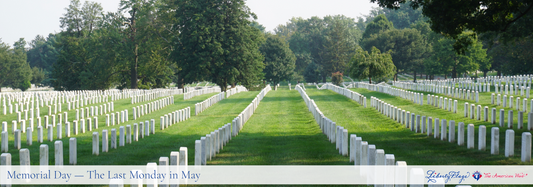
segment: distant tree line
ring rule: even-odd
[[[266,83],[277,84],[282,81],[324,82],[335,74],[335,81],[342,80],[342,76],[378,82],[398,79],[398,74],[405,73],[413,74],[415,78],[433,79],[437,76],[454,78],[482,72],[485,77],[488,72],[494,70],[500,74],[521,74],[533,72],[533,45],[529,20],[533,17],[532,4],[527,2],[504,6],[488,4],[485,9],[495,11],[481,15],[474,11],[480,6],[457,10],[464,15],[442,15],[442,7],[460,7],[461,2],[456,0],[440,1],[370,0],[385,8],[374,8],[365,16],[354,18],[338,15],[304,19],[299,17],[292,18],[285,24],[277,26],[273,32],[265,32],[265,28],[254,20],[258,18],[246,5],[244,0],[229,1],[219,0],[121,0],[117,12],[105,12],[99,3],[87,1],[83,4],[78,0],[72,0],[60,20],[61,32],[44,37],[39,35],[28,44],[22,38],[11,47],[0,41],[0,87],[9,87],[27,90],[31,84],[52,86],[57,90],[105,89],[114,88],[137,88],[144,89],[166,87],[173,83],[179,87],[192,82],[207,81],[214,82],[224,90],[229,86],[243,85],[250,89],[258,89]],[[488,21],[479,21],[491,16],[495,19]],[[483,4],[487,0],[479,0]]]

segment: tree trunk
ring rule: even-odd
[[[444,79],[447,79],[447,74],[444,74]]]
[[[369,84],[372,84],[372,80],[370,76],[369,79]]]
[[[131,80],[130,78],[131,84],[131,89],[137,89],[138,87],[137,80],[137,76],[138,58],[138,46],[139,45],[135,44],[134,55],[134,61],[131,68]]]
[[[416,77],[417,79],[416,74],[416,70],[413,71],[414,75],[413,78],[415,79],[412,81],[416,83]]]
[[[497,77],[498,75],[500,79],[502,75],[502,74],[500,70],[498,68],[497,73]]]
[[[131,85],[131,89],[137,89],[138,87],[137,79],[138,55],[138,45],[136,41],[136,17],[135,19],[136,13],[137,8],[133,8],[132,15],[132,16],[130,19],[130,26],[131,32],[130,39],[134,45],[134,52],[133,50],[134,56],[134,61],[132,65],[131,66],[131,73],[130,77]]]
[[[326,76],[324,76],[326,75],[322,76],[322,82],[325,83],[326,83]]]
[[[397,78],[398,74],[398,70],[397,70],[394,76],[394,81],[398,81]]]
[[[179,73],[178,76],[177,84],[176,82],[178,88],[181,89],[184,87],[184,83],[183,85],[184,80],[183,79],[179,77]]]
[[[483,75],[486,79],[487,73],[488,71],[483,71]]]
[[[457,67],[453,66],[452,71],[452,78],[457,78],[457,75],[456,68]]]

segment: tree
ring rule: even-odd
[[[31,83],[32,83],[36,85],[40,85],[43,80],[46,79],[46,75],[43,69],[41,69],[36,67],[32,67],[32,76]]]
[[[323,68],[324,74],[328,74],[332,72],[338,72],[343,73],[347,67],[348,62],[353,54],[356,45],[354,39],[349,32],[349,30],[342,24],[340,20],[334,20],[327,32],[325,33],[324,42],[324,49],[319,52],[323,54],[321,55],[323,59],[321,64]]]
[[[400,4],[398,9],[383,9],[384,14],[390,22],[392,22],[395,28],[398,29],[410,28],[412,24],[414,24],[418,21],[425,20],[428,18],[423,17],[421,8],[414,9],[409,6],[410,3],[402,3],[404,4]]]
[[[339,72],[334,72],[333,74],[332,72],[331,80],[334,85],[341,86],[341,85],[343,82],[343,73]]]
[[[363,39],[371,37],[371,35],[376,34],[380,34],[378,33],[383,32],[389,30],[394,29],[392,22],[390,22],[384,14],[381,14],[374,18],[372,22],[367,25],[366,24],[365,30],[362,36]]]
[[[171,82],[177,68],[172,65],[170,58],[173,34],[169,28],[172,28],[174,13],[173,5],[164,0],[157,1],[153,0],[135,0],[129,1],[121,0],[119,12],[114,13],[100,14],[101,18],[92,16],[94,11],[98,12],[99,8],[79,8],[81,17],[78,21],[87,25],[79,28],[79,35],[71,29],[66,29],[58,35],[59,39],[55,47],[60,51],[57,62],[51,77],[54,83],[54,87],[59,90],[86,89],[107,89],[111,87],[124,88],[140,88],[144,89],[165,87]],[[76,12],[75,0],[67,12]],[[76,20],[65,16],[62,20]]]
[[[314,63],[310,63],[306,68],[304,72],[304,77],[306,81],[306,82],[311,83],[315,82],[314,83],[318,82],[320,75],[320,71],[319,66]]]
[[[22,37],[20,40],[14,43],[14,48],[12,49],[6,44],[0,40],[0,75],[2,75],[2,79],[0,79],[0,93],[1,91],[1,87],[10,87],[14,89],[18,88],[24,91],[29,88],[28,84],[32,85],[28,82],[31,80],[32,72],[30,67],[26,60],[27,59],[26,54],[24,47],[26,43]]]
[[[409,6],[415,9],[422,6],[422,11],[425,16],[429,18],[432,30],[438,33],[441,33],[454,39],[459,39],[459,36],[466,30],[470,30],[474,31],[478,34],[490,32],[503,33],[507,32],[511,27],[521,28],[528,28],[524,31],[520,31],[520,33],[531,33],[533,28],[529,27],[533,13],[533,2],[521,0],[479,0],[473,1],[451,0],[436,0],[432,1],[422,0],[413,0]],[[386,7],[390,9],[398,9],[402,3],[406,3],[406,0],[369,0],[372,2],[377,3],[382,7]],[[469,45],[474,44],[469,40],[457,40],[454,45],[454,49],[460,53],[464,53],[467,49]],[[522,30],[520,29],[513,29],[516,31]]]
[[[422,36],[418,30],[414,29],[404,29],[398,30],[394,29],[382,32],[378,34],[374,34],[369,38],[363,39],[362,45],[363,49],[370,51],[372,47],[375,47],[381,51],[391,51],[390,53],[395,66],[396,66],[396,73],[393,79],[397,80],[397,73],[404,71],[413,71],[416,80],[416,73],[421,71],[421,69],[423,62],[428,46],[426,39]]]
[[[82,6],[79,0],[71,0],[69,7],[64,9],[68,12],[62,15],[64,16],[60,18],[60,27],[68,33],[74,34],[77,37],[89,36],[96,27],[98,22],[103,18],[101,17],[103,10],[102,6],[98,3],[95,2],[85,1],[84,5]]]
[[[259,49],[264,58],[265,67],[263,71],[265,75],[265,79],[271,81],[276,86],[280,81],[290,79],[294,71],[295,65],[295,56],[293,52],[289,48],[288,44],[281,38],[275,35],[267,34],[266,41],[261,45]]]
[[[47,74],[52,71],[53,64],[57,61],[57,57],[59,53],[58,49],[55,47],[57,38],[56,34],[49,34],[47,38],[40,35],[37,35],[35,39],[31,41],[29,45],[30,47],[27,53],[27,59],[31,67],[36,67],[41,69]]]
[[[434,52],[430,59],[439,65],[443,69],[440,69],[441,73],[446,74],[451,72],[452,78],[456,78],[461,74],[478,70],[481,64],[485,65],[490,61],[487,59],[486,50],[482,48],[481,42],[476,39],[471,37],[469,32],[464,34],[465,35],[458,36],[466,38],[463,40],[470,40],[474,45],[469,46],[464,55],[455,53],[453,46],[454,40],[448,38],[442,37],[433,45],[433,50]]]
[[[177,33],[179,30],[179,35],[175,41],[174,52],[173,57],[179,66],[182,68],[180,72],[185,83],[190,83],[196,81],[209,80],[220,86],[223,91],[226,91],[228,84],[234,84],[239,82],[248,87],[252,86],[262,79],[263,59],[259,51],[259,46],[264,40],[261,31],[251,26],[251,18],[256,19],[256,17],[245,4],[244,0],[230,1],[217,0],[213,1],[204,0],[198,1],[194,1],[178,0],[176,4]]]
[[[359,79],[363,79],[368,78],[370,85],[372,82],[372,78],[377,79],[384,77],[389,77],[394,75],[396,67],[393,64],[391,55],[388,53],[381,53],[381,51],[375,47],[372,47],[370,54],[360,48],[357,49],[355,54],[352,58],[350,62],[349,71],[349,76]]]

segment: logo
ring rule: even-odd
[[[478,182],[479,180],[482,176],[480,172],[476,171],[476,172],[472,174],[474,175],[472,175],[474,179],[476,179]]]

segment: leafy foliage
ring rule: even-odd
[[[14,89],[19,88],[23,90],[23,91],[29,88],[28,84],[31,79],[32,75],[32,71],[29,65],[26,60],[27,59],[26,52],[24,48],[26,43],[22,37],[20,40],[14,43],[14,48],[11,48],[6,44],[0,41],[0,74],[2,77],[0,80],[0,87],[10,87]]]
[[[256,19],[256,17],[245,4],[244,0],[230,1],[225,1],[221,0],[211,1],[204,0],[198,1],[190,1],[180,0],[176,2],[176,11],[177,29],[179,29],[180,35],[175,41],[174,52],[173,56],[178,65],[182,68],[180,72],[185,83],[189,83],[197,81],[208,80],[217,84],[225,91],[228,84],[234,84],[239,82],[247,87],[257,84],[263,78],[262,74],[263,66],[263,58],[258,49],[264,39],[260,30],[250,26],[251,22],[250,19]]]
[[[390,22],[384,14],[381,14],[374,18],[372,22],[367,25],[366,26],[365,32],[363,34],[363,38],[368,38],[372,36],[370,35],[378,34],[381,32],[383,32],[389,30],[394,29],[392,22]]]
[[[263,71],[266,80],[271,81],[276,86],[281,80],[287,80],[291,78],[294,71],[296,58],[292,51],[289,48],[288,44],[281,38],[275,35],[267,34],[266,40],[259,49],[261,53],[264,57],[265,68]]]
[[[397,71],[396,73],[406,71],[420,72],[421,70],[423,59],[428,47],[427,40],[422,36],[418,30],[414,29],[402,29],[400,30],[395,29],[382,32],[378,34],[374,34],[368,38],[364,38],[362,42],[363,43],[362,48],[370,52],[373,46],[382,51],[389,51]]]
[[[307,82],[311,83],[315,83],[319,81],[320,73],[320,71],[319,66],[314,63],[310,63],[306,68],[304,73],[304,77],[306,81]]]
[[[338,86],[342,86],[341,85],[343,82],[343,73],[339,72],[334,72],[333,74],[332,72],[332,76],[331,79],[332,83]]]
[[[449,36],[457,40],[454,46],[454,50],[459,53],[463,54],[469,46],[473,44],[468,40],[460,40],[462,32],[468,30],[474,31],[478,34],[491,32],[502,33],[504,37],[514,37],[509,33],[530,33],[533,29],[529,26],[533,15],[533,2],[521,0],[479,0],[473,1],[451,0],[436,0],[432,1],[422,0],[412,0],[410,6],[414,8],[422,7],[423,14],[428,17],[433,31]],[[371,0],[371,2],[376,2],[382,7],[386,7],[390,9],[396,9],[400,8],[401,4],[407,2],[406,0]],[[518,37],[522,37],[524,34],[519,34]]]
[[[394,75],[396,67],[394,66],[391,55],[388,53],[381,53],[380,50],[373,46],[370,54],[360,48],[356,49],[356,54],[351,58],[349,69],[349,76],[359,79],[363,79],[368,78],[370,83],[372,83],[372,79],[379,79],[388,78]]]

